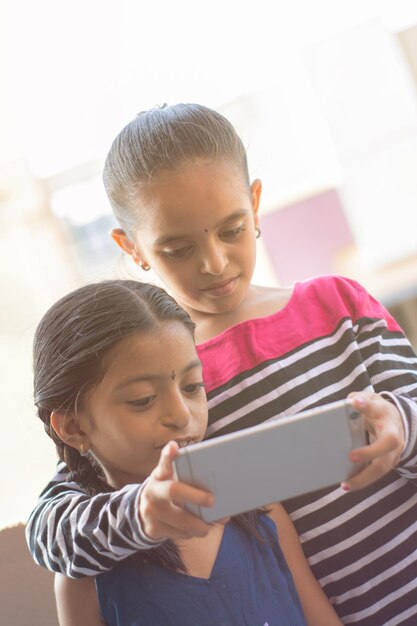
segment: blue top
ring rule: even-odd
[[[259,521],[259,531],[266,541],[261,542],[232,523],[226,525],[215,563],[209,579],[204,579],[168,570],[153,564],[142,566],[129,559],[109,571],[95,577],[100,608],[107,626],[307,626],[290,572],[278,543],[276,526],[268,516],[262,516]]]

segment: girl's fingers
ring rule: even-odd
[[[173,478],[173,467],[172,462],[176,455],[178,451],[178,444],[174,441],[169,441],[164,447],[161,452],[160,458],[157,466],[152,473],[155,478],[162,481],[169,480]]]
[[[207,507],[214,503],[214,498],[212,494],[203,490],[173,479],[172,461],[178,451],[178,445],[173,440],[163,448],[158,465],[151,474],[141,494],[139,504],[139,517],[141,521],[143,530],[148,537],[154,540],[188,538],[194,536],[205,536],[211,527],[186,509],[186,503]]]
[[[341,483],[342,488],[347,491],[354,491],[368,486],[384,476],[390,468],[384,459],[379,459],[366,466],[366,468],[348,480]]]
[[[367,486],[379,479],[398,464],[404,444],[404,434],[402,420],[398,410],[395,405],[379,395],[372,392],[353,392],[349,397],[354,407],[360,411],[364,419],[365,427],[374,438],[369,445],[351,451],[349,455],[350,460],[355,463],[369,463],[366,467],[341,485],[346,490],[356,490]]]
[[[205,537],[209,531],[211,526],[199,518],[184,510],[184,509],[172,507],[167,511],[162,520],[149,524],[146,532],[149,537],[157,539],[168,538],[174,540],[191,538],[192,537]]]
[[[399,437],[394,433],[385,433],[368,445],[361,448],[356,448],[349,453],[349,457],[352,462],[370,462],[394,452],[396,452],[399,444]]]
[[[386,408],[385,403],[388,402],[372,392],[361,392],[363,393],[354,392],[348,395],[353,406],[362,414],[367,428],[371,434],[375,434],[375,429],[383,419],[386,413]]]
[[[178,452],[179,446],[175,441],[171,441],[166,444],[162,450],[159,463],[150,476],[153,478],[150,494],[150,499],[172,502],[179,506],[184,506],[186,502],[202,506],[212,506],[214,502],[213,494],[179,481],[173,480],[174,475],[172,462]]]
[[[201,506],[210,506],[214,500],[212,494],[175,481],[168,481],[162,482],[154,481],[146,486],[141,495],[139,506],[139,514],[145,534],[152,539],[157,540],[169,538],[171,539],[186,538],[194,536],[205,536],[209,529],[209,525],[183,507],[187,501]]]
[[[350,460],[356,463],[369,463],[364,469],[344,483],[342,485],[345,490],[353,490],[365,487],[385,475],[394,466],[397,455],[397,439],[389,435],[376,440],[368,446],[351,451],[349,455]]]
[[[211,507],[214,503],[214,497],[212,493],[203,490],[181,482],[173,481],[166,484],[164,487],[169,490],[169,497],[177,506],[184,507],[186,502],[205,507]]]

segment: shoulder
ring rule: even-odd
[[[399,326],[384,306],[362,285],[354,279],[338,275],[324,275],[297,283],[295,289],[298,305],[302,301],[305,309],[310,315],[316,311],[329,316],[334,315],[341,317],[349,317],[355,322],[362,320],[373,320],[382,319],[391,330],[400,330]]]
[[[314,293],[323,297],[330,294],[338,294],[344,297],[356,299],[359,293],[366,292],[365,288],[359,284],[356,280],[341,275],[333,274],[323,275],[300,281],[295,284],[295,289],[300,292],[310,293]]]
[[[322,275],[306,280],[297,282],[294,288],[294,292],[297,303],[301,299],[306,306],[311,305],[311,307],[319,306],[323,310],[330,309],[343,315],[347,315],[355,317],[356,313],[360,308],[360,303],[371,298],[366,289],[355,280],[341,275]]]
[[[72,579],[60,574],[56,574],[54,587],[58,614],[60,626],[70,626],[73,624],[89,624],[89,626],[104,626],[100,611],[94,578],[90,577],[79,579]]]

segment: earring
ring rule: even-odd
[[[132,257],[135,264],[139,265],[140,268],[145,271],[149,271],[150,269],[150,265],[145,261],[141,261],[138,252],[134,249],[132,252]]]
[[[261,233],[261,231],[259,227],[255,227],[256,239],[258,239],[260,237]]]
[[[79,452],[81,456],[86,456],[87,451],[83,442],[82,442],[79,449]]]

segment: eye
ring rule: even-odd
[[[220,238],[225,239],[232,240],[238,237],[245,229],[244,225],[240,225],[240,226],[233,229],[231,229],[224,231],[220,233]]]
[[[153,401],[156,397],[155,395],[151,395],[146,397],[134,400],[129,401],[126,403],[133,407],[141,408],[149,406]]]
[[[200,390],[204,389],[205,385],[202,381],[201,382],[193,383],[188,384],[183,387],[183,390],[187,393],[191,395],[197,394]]]
[[[191,252],[192,248],[192,246],[183,246],[183,247],[175,249],[169,250],[163,250],[162,253],[165,256],[171,258],[181,258],[186,256]]]

